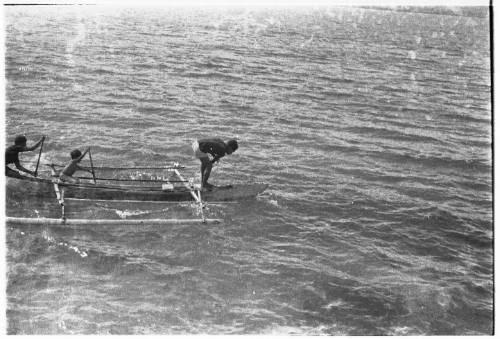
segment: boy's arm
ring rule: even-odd
[[[223,154],[215,154],[215,155],[213,154],[211,155],[214,155],[214,158],[211,161],[212,165],[213,164],[218,161],[221,160],[219,159],[225,156],[225,153],[221,153]]]
[[[36,144],[31,147],[27,147],[23,150],[26,151],[32,151],[39,147],[41,144],[46,138],[46,136],[42,136],[42,137]]]
[[[213,156],[213,159],[209,162],[214,163],[224,156],[225,156],[226,145],[222,139],[218,139],[214,138],[215,139],[203,139],[199,140],[200,146],[204,145],[200,148],[203,153],[208,153]]]
[[[90,148],[89,146],[84,152],[78,159],[78,161],[81,161],[85,155],[89,152]]]
[[[89,152],[90,148],[91,147],[87,147],[87,148],[84,152],[77,160],[77,162],[81,161],[85,155]],[[90,173],[92,173],[92,171],[83,167],[81,167],[81,166],[77,164],[76,166],[78,170],[85,171],[86,171]]]
[[[221,140],[217,140],[217,142],[212,143],[210,146],[210,154],[215,158],[212,160],[212,164],[213,163],[217,161],[224,156],[225,156],[226,152],[225,151],[226,147],[225,143]]]
[[[35,172],[27,169],[22,166],[19,162],[16,162],[15,165],[18,170],[22,171],[31,175],[34,176]]]
[[[76,165],[77,170],[84,171],[91,173],[93,172],[91,170],[84,167],[79,166],[81,165]]]

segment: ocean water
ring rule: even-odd
[[[485,335],[493,332],[492,130],[489,20],[487,16],[467,16],[458,8],[448,15],[355,8],[105,8],[97,6],[5,6],[6,147],[22,132],[32,144],[43,134],[47,135],[41,162],[66,162],[72,148],[91,146],[94,164],[124,166],[182,163],[186,177],[198,177],[199,165],[189,149],[194,138],[215,136],[238,139],[241,147],[215,167],[211,179],[214,184],[265,182],[271,187],[256,199],[240,203],[210,205],[206,214],[225,221],[216,225],[67,226],[5,225],[7,252],[7,333],[12,334],[267,334],[344,335]],[[68,207],[71,218],[169,217],[192,218],[196,211],[188,205],[136,204],[111,205],[95,202]],[[57,216],[60,212],[52,198],[32,197],[22,185],[5,197],[7,216]],[[38,151],[22,154],[22,162],[31,169],[38,156]]]

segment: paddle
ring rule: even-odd
[[[36,168],[34,173],[34,177],[37,177],[37,173],[39,166],[41,156],[44,142],[45,138],[45,136],[42,140],[41,146],[40,147],[39,156],[37,161]]]
[[[90,148],[89,146],[89,158],[91,166],[91,170],[94,182],[95,185],[96,183],[96,178],[93,164]]]

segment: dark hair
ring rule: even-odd
[[[233,151],[233,152],[237,150],[238,148],[238,144],[236,140],[232,139],[227,142],[227,144]]]
[[[27,141],[26,137],[23,135],[18,135],[17,137],[16,135],[15,141],[15,145],[22,145],[26,143]]]
[[[76,159],[80,157],[82,153],[81,152],[80,150],[76,149],[72,151],[71,152],[70,154],[72,159]]]

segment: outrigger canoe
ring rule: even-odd
[[[178,170],[182,168],[177,163],[170,167],[155,168],[165,170],[171,174],[170,178],[151,179],[125,177],[117,178],[104,178],[96,177],[94,170],[102,170],[109,169],[121,171],[140,168],[120,168],[92,167],[93,177],[83,177],[79,183],[60,182],[56,168],[63,166],[51,164],[51,175],[36,177],[21,176],[20,178],[6,177],[7,196],[13,196],[22,186],[22,191],[27,194],[39,198],[47,197],[56,198],[62,207],[62,219],[48,219],[40,218],[34,221],[41,224],[98,223],[102,224],[153,223],[165,223],[197,221],[201,220],[174,220],[170,219],[152,220],[65,220],[64,201],[69,199],[90,200],[124,201],[157,202],[177,202],[192,201],[197,203],[203,216],[202,208],[205,202],[221,202],[236,201],[254,198],[267,189],[268,185],[263,183],[239,184],[216,187],[210,190],[201,190],[190,181],[185,180]],[[10,222],[26,223],[33,222],[33,219],[13,218],[6,218]],[[203,222],[211,221],[203,217]]]

